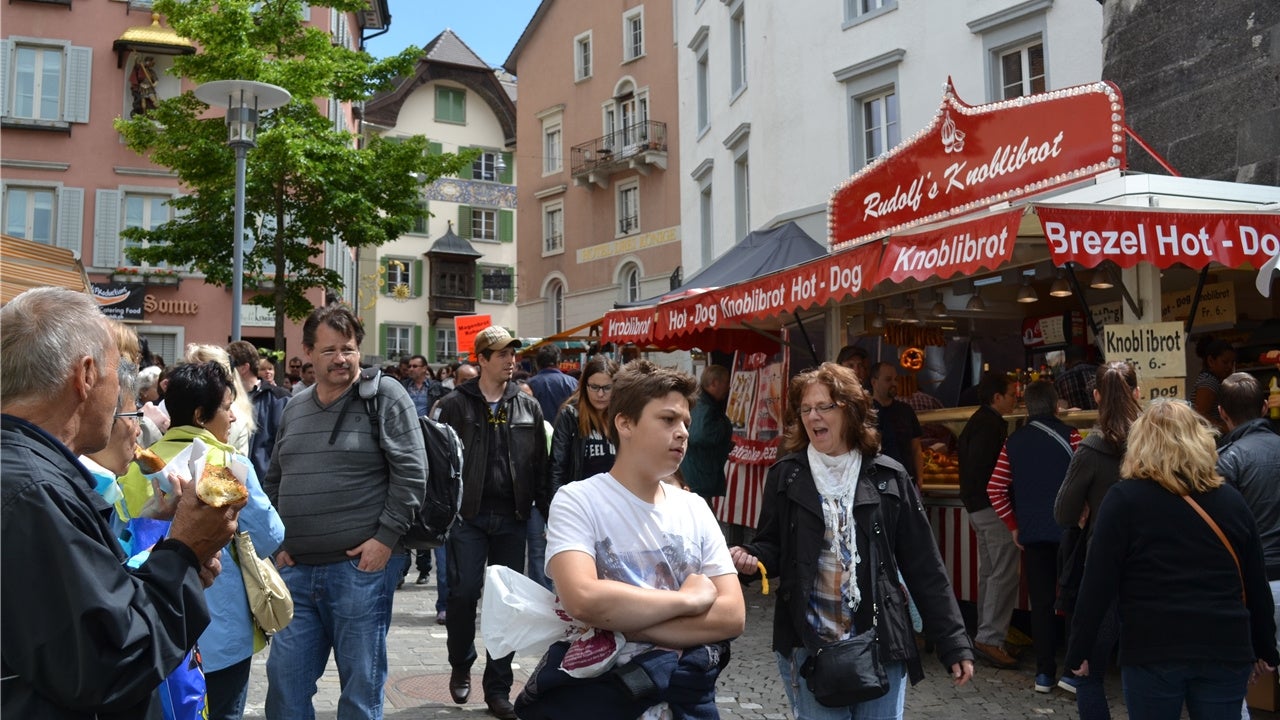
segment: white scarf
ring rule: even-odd
[[[820,496],[825,526],[832,529],[831,550],[837,558],[843,557],[842,544],[849,548],[852,561],[846,582],[846,595],[849,599],[849,605],[855,612],[860,604],[861,597],[856,578],[856,567],[860,560],[856,544],[856,527],[853,514],[853,503],[862,461],[861,454],[854,450],[838,456],[830,456],[817,451],[810,443],[807,453],[812,476]],[[844,531],[842,536],[840,532],[842,524]]]

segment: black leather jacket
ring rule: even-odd
[[[506,461],[512,479],[518,519],[527,519],[529,505],[535,505],[546,516],[550,499],[546,470],[547,460],[547,436],[541,409],[536,400],[520,391],[515,383],[508,383],[499,402],[507,412],[508,422],[499,426],[509,452],[507,458],[494,458],[488,446],[488,434],[485,429],[488,403],[479,389],[477,378],[460,386],[439,401],[439,421],[454,428],[464,446],[464,488],[460,514],[464,518],[472,518],[479,514],[487,466],[492,462]]]
[[[1258,418],[1237,426],[1223,437],[1217,465],[1218,472],[1241,492],[1256,519],[1262,545],[1268,580],[1280,580],[1280,484],[1275,467],[1280,460],[1280,437],[1271,428],[1270,422],[1265,418]]]
[[[971,644],[916,487],[903,467],[891,458],[864,456],[854,500],[854,514],[860,558],[867,558],[866,545],[873,536],[879,539],[876,597],[881,607],[878,636],[882,657],[889,661],[905,661],[913,684],[924,677],[907,604],[896,574],[900,570],[923,619],[925,632],[934,643],[944,668],[973,657]],[[817,574],[819,555],[824,546],[825,529],[820,500],[805,453],[797,451],[782,458],[770,468],[766,481],[757,536],[745,549],[760,559],[771,577],[777,575],[778,585],[773,634],[773,650],[784,653],[803,645],[809,602]],[[869,598],[871,573],[865,562],[856,567],[862,597]],[[855,614],[855,626],[862,630],[870,625],[871,603],[865,601]]]
[[[552,448],[549,466],[549,484],[552,497],[565,484],[582,479],[583,442],[579,429],[579,413],[576,405],[571,402],[561,408],[553,424]]]

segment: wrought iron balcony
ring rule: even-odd
[[[665,122],[647,121],[630,125],[594,140],[571,147],[571,174],[576,185],[594,184],[607,189],[610,176],[624,171],[635,170],[647,176],[652,165],[665,170],[667,166],[667,128]]]

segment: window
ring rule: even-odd
[[[474,298],[474,263],[438,261],[433,262],[433,274],[432,295],[437,296],[469,299]]]
[[[638,182],[632,182],[619,186],[617,200],[618,234],[623,235],[639,232],[640,223],[639,214],[639,191]]]
[[[89,105],[89,85],[92,57],[92,48],[72,46],[64,41],[35,38],[10,38],[0,42],[0,65],[5,76],[0,85],[0,114],[8,124],[18,125],[31,124],[59,126],[69,122],[88,123]]]
[[[124,193],[124,207],[123,229],[137,228],[152,230],[168,221],[171,215],[168,204],[170,196],[157,194]],[[154,265],[135,261],[130,256],[130,249],[145,247],[149,244],[122,237],[122,264],[127,266],[150,267],[167,267],[168,263],[158,263]]]
[[[415,354],[412,339],[414,327],[407,325],[384,325],[383,330],[385,337],[382,354],[386,360],[395,360]]]
[[[734,10],[731,16],[730,32],[731,38],[731,93],[734,97],[746,88],[746,65],[747,61],[746,44],[745,11],[744,6],[740,3]]]
[[[603,128],[605,137],[604,144],[606,149],[616,152],[621,152],[623,157],[627,156],[637,151],[650,139],[649,116],[649,94],[647,88],[639,89],[628,76],[617,83],[612,97],[602,105]]]
[[[382,294],[404,300],[420,296],[422,281],[422,261],[409,258],[383,257],[380,262],[384,282],[382,289]]]
[[[624,267],[620,276],[620,284],[622,292],[622,300],[625,302],[638,302],[641,298],[641,286],[640,284],[641,276],[639,267],[633,263],[628,263]]]
[[[700,266],[705,267],[711,263],[714,258],[714,245],[713,224],[712,185],[708,183],[700,189],[700,239],[701,259]]]
[[[419,235],[429,235],[429,221],[430,217],[428,201],[421,196],[416,203],[418,210],[418,214],[414,217],[413,226],[409,233]]]
[[[50,245],[55,244],[55,200],[56,188],[48,187],[30,187],[8,186],[5,191],[4,216],[4,232],[8,235]]]
[[[552,125],[544,126],[544,142],[543,146],[544,164],[543,175],[559,172],[562,168],[563,151],[562,146],[562,130],[559,123]]]
[[[477,208],[469,206],[459,206],[457,233],[461,238],[488,241],[512,242],[514,238],[514,212],[510,210],[500,210],[489,208]]]
[[[472,170],[472,178],[476,180],[496,181],[498,177],[498,156],[495,152],[483,151],[473,163]]]
[[[644,31],[643,6],[639,6],[623,15],[623,50],[624,62],[632,61],[644,55]]]
[[[845,0],[845,23],[858,23],[896,9],[898,0]]]
[[[557,202],[545,205],[543,211],[543,255],[562,253],[564,250],[564,228],[563,203]]]
[[[565,291],[563,283],[558,280],[554,280],[548,285],[547,298],[549,308],[550,334],[556,334],[564,331],[564,299]]]
[[[1000,59],[1002,98],[1007,99],[1043,92],[1046,90],[1043,45],[1039,41],[1002,53]]]
[[[451,362],[457,359],[457,353],[456,334],[455,330],[437,326],[435,329],[435,339],[434,354],[436,362]]]
[[[465,89],[442,86],[437,86],[435,97],[435,121],[459,124],[466,124],[466,93]]]
[[[751,228],[750,215],[749,162],[745,151],[735,160],[734,167],[735,221],[735,238],[739,239],[745,237]]]
[[[592,76],[592,33],[588,31],[576,37],[574,43],[575,81],[584,80]]]
[[[479,294],[478,299],[484,302],[504,303],[508,304],[514,302],[514,268],[507,266],[485,265],[477,265],[477,270]]]
[[[472,239],[495,241],[497,233],[497,211],[490,209],[472,209],[472,216],[471,235]]]
[[[707,51],[698,56],[696,70],[697,118],[697,129],[701,132],[709,126],[709,100],[708,96],[709,70]]]
[[[897,97],[893,89],[879,94],[864,98],[859,101],[861,107],[863,144],[863,156],[868,163],[898,145],[900,141],[900,127]]]

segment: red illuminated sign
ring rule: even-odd
[[[892,236],[886,245],[879,275],[880,279],[900,283],[909,278],[923,281],[935,277],[946,279],[958,273],[974,274],[983,269],[994,269],[1011,260],[1023,210],[1017,209],[939,228]]]
[[[828,221],[829,242],[833,248],[878,237],[919,224],[942,220],[1000,202],[1017,199],[1109,170],[1126,167],[1122,99],[1116,86],[1103,82],[1069,88],[973,107],[958,98],[949,79],[940,109],[929,126],[855,174],[834,192],[829,202]]]

